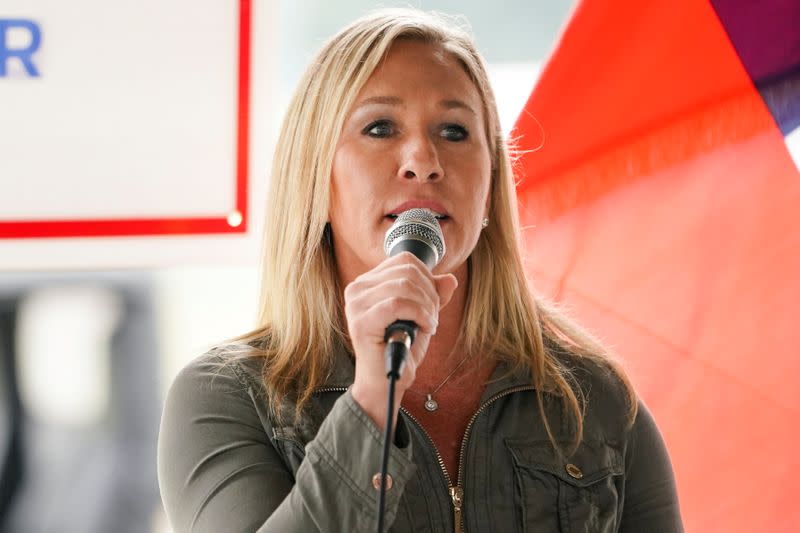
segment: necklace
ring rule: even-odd
[[[463,360],[454,368],[436,388],[426,395],[426,401],[423,403],[426,410],[433,412],[437,410],[439,406],[432,396],[440,390],[447,382],[464,364],[467,360],[469,358],[465,356]],[[422,395],[422,393],[408,389],[411,392]]]

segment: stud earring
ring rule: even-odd
[[[482,227],[485,228],[489,225],[489,221],[488,216],[487,218],[483,218],[482,223]]]

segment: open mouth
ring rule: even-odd
[[[434,212],[434,214],[435,218],[441,222],[442,221],[447,220],[450,218],[448,215],[444,215]],[[384,217],[387,218],[391,220],[393,220],[397,219],[398,215],[399,214],[394,214],[390,213]]]

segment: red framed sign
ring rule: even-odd
[[[19,102],[21,109],[0,140],[13,149],[0,158],[0,197],[0,239],[71,238],[127,236],[236,234],[247,233],[250,87],[251,0],[238,0],[238,13],[216,2],[204,2],[205,11],[194,1],[190,10],[173,5],[171,18],[162,16],[163,6],[150,1],[138,8],[127,6],[104,7],[98,0],[80,0],[99,20],[113,21],[96,31],[112,38],[98,48],[96,35],[84,40],[63,13],[28,13],[22,1],[13,16],[0,16],[0,43],[6,42],[0,53],[0,100]],[[72,185],[64,183],[84,174],[91,177]],[[214,161],[205,168],[205,156]],[[134,199],[126,206],[125,197]]]

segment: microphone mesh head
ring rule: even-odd
[[[387,232],[384,241],[384,250],[387,255],[391,255],[392,248],[397,243],[410,238],[423,242],[432,248],[437,254],[436,264],[438,264],[445,255],[445,248],[443,234],[439,223],[435,216],[430,210],[423,208],[412,208],[401,213]]]

